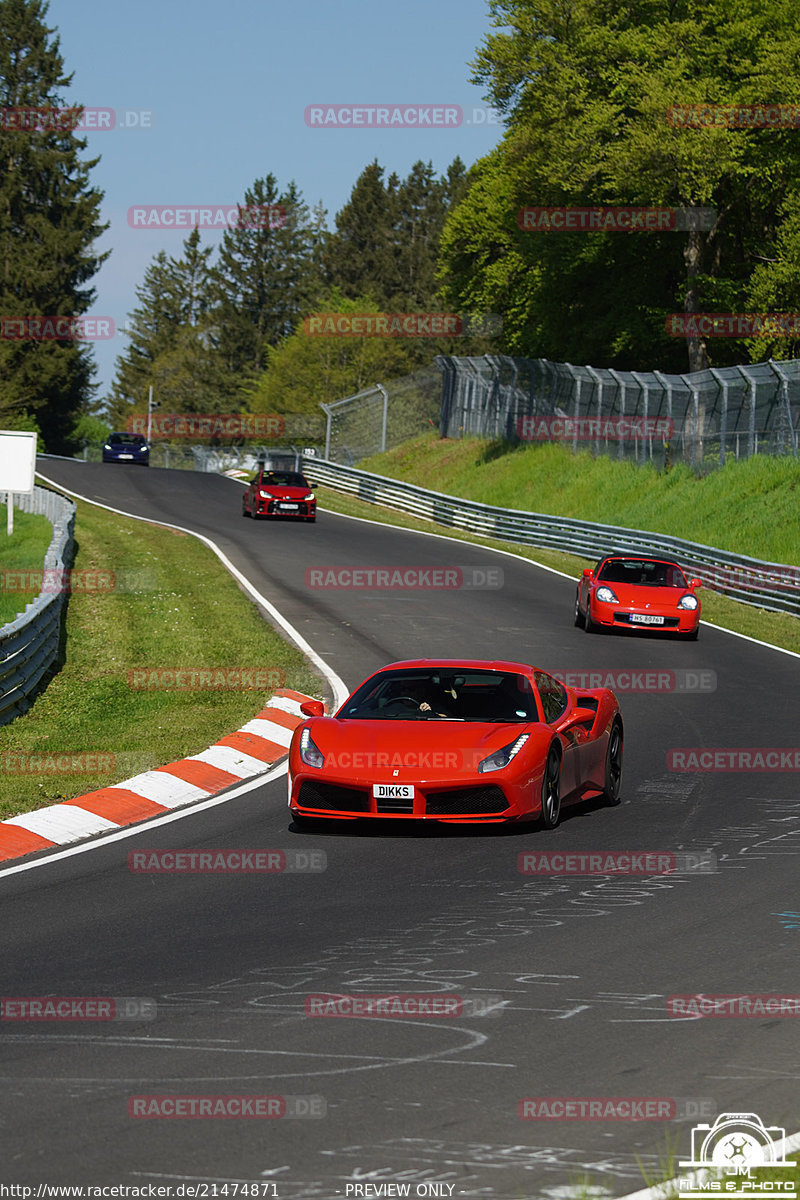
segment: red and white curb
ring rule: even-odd
[[[211,796],[265,771],[286,756],[294,729],[306,719],[300,712],[300,705],[312,697],[287,689],[278,689],[263,710],[238,730],[196,755],[147,771],[121,782],[64,802],[0,821],[0,862],[64,845],[129,825]]]

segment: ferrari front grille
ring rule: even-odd
[[[428,816],[446,815],[499,813],[504,811],[510,806],[500,786],[487,786],[456,789],[427,793],[426,812]]]
[[[297,804],[304,809],[329,810],[364,813],[369,811],[369,797],[365,791],[322,782],[316,783],[304,781],[300,788]]]

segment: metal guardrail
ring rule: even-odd
[[[14,621],[0,627],[0,725],[8,723],[29,708],[34,694],[42,679],[57,661],[60,636],[60,622],[66,592],[60,585],[49,590],[45,589]],[[36,485],[31,495],[17,495],[14,502],[17,509],[46,516],[53,525],[53,537],[44,559],[43,573],[53,572],[53,578],[60,581],[71,560],[75,513],[75,505],[66,498]]]
[[[447,526],[509,542],[565,551],[595,561],[610,551],[669,554],[691,573],[701,576],[703,585],[737,600],[772,611],[800,615],[800,567],[767,562],[662,534],[492,506],[459,498],[306,455],[304,472],[311,482],[354,495],[367,502],[382,505]]]

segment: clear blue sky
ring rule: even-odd
[[[296,0],[291,4],[267,0],[141,0],[134,4],[115,0],[51,0],[47,21],[58,30],[66,72],[75,75],[66,100],[89,107],[152,112],[152,128],[88,133],[87,155],[102,155],[91,179],[104,192],[103,219],[111,224],[99,247],[113,252],[95,279],[97,299],[92,312],[112,317],[119,328],[136,303],[135,292],[152,257],[161,249],[178,256],[188,231],[133,230],[127,224],[127,210],[134,204],[216,205],[237,203],[255,179],[273,172],[281,189],[293,178],[310,206],[322,201],[331,227],[362,169],[376,157],[388,174],[407,175],[415,160],[430,161],[439,175],[458,154],[468,166],[495,146],[503,129],[470,79],[469,63],[490,29],[487,0],[405,0],[389,3],[364,0]],[[402,129],[319,129],[306,126],[304,115],[307,104],[460,104],[464,119],[459,128]],[[127,339],[119,334],[114,342],[96,344],[100,396],[105,394]],[[217,233],[203,233],[203,244],[219,241]]]

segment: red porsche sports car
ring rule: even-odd
[[[548,830],[558,823],[562,804],[600,796],[608,805],[619,802],[623,752],[623,724],[617,697],[608,689],[573,689],[533,666],[507,661],[421,659],[394,663],[375,673],[359,686],[333,716],[325,716],[321,701],[304,702],[300,709],[308,718],[293,734],[289,756],[289,807],[298,826],[313,818],[426,819],[462,823],[537,820]]]
[[[316,518],[316,499],[310,484],[301,473],[290,471],[265,471],[257,472],[253,480],[245,490],[242,499],[242,516],[247,517],[291,517],[313,522]]]
[[[602,628],[631,629],[652,629],[677,633],[689,640],[697,640],[700,616],[700,602],[695,593],[696,588],[702,586],[701,580],[694,578],[688,580],[678,563],[660,555],[633,555],[613,553],[602,558],[594,569],[586,568],[578,582],[575,605],[574,624],[590,633]]]

